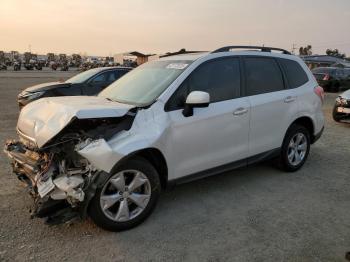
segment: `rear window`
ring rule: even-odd
[[[254,57],[249,58],[244,58],[245,63],[246,75],[246,81],[247,95],[250,96],[266,93],[274,92],[279,91],[284,89],[284,84],[282,74],[280,69],[277,63],[274,59],[268,58]]]
[[[298,62],[292,60],[286,59],[278,59],[281,64],[286,75],[288,83],[290,88],[296,88],[301,86],[308,82],[308,76]]]

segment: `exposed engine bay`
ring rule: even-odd
[[[131,110],[122,117],[114,117],[87,119],[74,118],[56,135],[41,147],[39,147],[18,130],[20,140],[7,140],[4,150],[11,160],[13,171],[19,179],[27,185],[34,202],[31,212],[32,217],[37,217],[46,218],[47,223],[54,224],[65,222],[77,217],[85,217],[88,205],[94,194],[94,190],[96,187],[97,176],[101,177],[102,171],[92,165],[88,160],[78,153],[79,150],[93,141],[100,139],[108,140],[113,136],[121,131],[130,129],[136,114],[135,110]]]

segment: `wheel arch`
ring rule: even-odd
[[[289,128],[293,125],[300,125],[304,127],[308,130],[310,134],[311,144],[315,142],[315,126],[313,121],[310,117],[306,116],[303,116],[296,119],[292,122],[288,128],[286,133],[288,132]]]
[[[163,154],[159,149],[155,148],[151,147],[153,148],[144,148],[133,152],[128,154],[118,161],[118,163],[112,168],[111,173],[113,173],[116,168],[123,162],[135,157],[139,157],[143,158],[149,162],[151,164],[152,164],[157,171],[158,172],[162,188],[162,189],[166,189],[168,184],[168,166],[166,160],[166,159]]]

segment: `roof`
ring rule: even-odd
[[[270,57],[274,57],[285,58],[293,60],[299,60],[301,59],[297,56],[274,52],[266,52],[251,50],[242,51],[240,50],[232,50],[234,51],[220,52],[214,53],[206,52],[191,54],[186,54],[170,56],[160,58],[160,60],[186,60],[193,61],[205,56],[235,56],[247,56],[252,55]]]
[[[271,47],[259,46],[226,46],[215,50],[211,52],[203,51],[187,51],[184,49],[179,50],[178,52],[170,53],[165,54],[160,56],[160,60],[195,60],[206,55],[214,55],[221,54],[222,56],[231,55],[251,55],[268,56],[294,59],[295,56],[291,54],[291,53],[284,49]]]
[[[96,74],[97,73],[104,71],[116,69],[124,69],[131,70],[134,68],[130,67],[118,66],[114,66],[112,67],[98,67],[89,69],[86,71],[91,70],[95,70]]]
[[[199,53],[208,52],[206,51],[188,51],[184,49],[182,49],[176,52],[167,52],[166,54],[162,55],[160,55],[160,58],[165,57],[173,56],[177,55],[186,54],[192,54]]]
[[[161,57],[160,60],[186,60],[193,61],[198,59],[210,53],[206,52],[203,52],[201,53],[194,53],[182,54],[170,56]]]

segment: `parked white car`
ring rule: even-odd
[[[117,231],[131,228],[139,224],[149,216],[156,204],[160,192],[170,184],[175,184],[219,173],[271,158],[277,158],[282,169],[288,171],[295,171],[302,167],[308,156],[310,147],[321,135],[325,124],[322,111],[323,89],[319,87],[312,74],[302,60],[284,50],[264,47],[241,47],[229,46],[207,53],[172,56],[144,64],[124,76],[109,86],[96,97],[57,97],[40,99],[29,104],[21,111],[17,127],[19,141],[10,140],[6,144],[5,150],[12,161],[14,173],[29,185],[35,200],[34,216],[46,217],[49,223],[60,223],[78,215],[83,218],[88,214],[97,225],[108,230]]]

